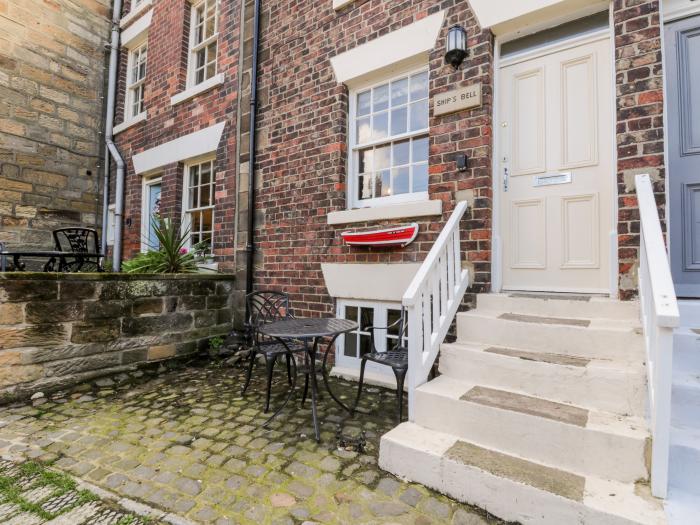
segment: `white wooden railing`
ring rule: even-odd
[[[679,325],[679,311],[667,253],[651,182],[648,175],[639,175],[635,178],[641,225],[639,283],[641,317],[646,345],[650,424],[652,436],[651,490],[653,495],[660,498],[665,498],[667,494],[669,459],[671,407],[673,339],[673,329]]]
[[[468,207],[467,202],[459,202],[455,209],[404,295],[402,301],[408,316],[408,347],[409,359],[408,378],[409,420],[414,421],[415,390],[427,381],[428,376],[438,354],[440,346],[446,335],[469,283],[469,272],[462,268],[462,252],[460,246],[460,222]]]

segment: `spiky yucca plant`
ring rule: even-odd
[[[158,242],[158,247],[152,247],[147,252],[139,254],[123,264],[123,271],[127,273],[154,273],[159,274],[182,273],[193,273],[198,271],[194,253],[186,249],[187,240],[189,233],[189,228],[183,232],[169,219],[153,217],[153,230]]]

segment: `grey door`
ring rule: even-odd
[[[700,15],[667,25],[665,31],[668,110],[669,200],[669,221],[672,271],[678,297],[700,297]]]

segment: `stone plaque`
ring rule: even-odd
[[[440,94],[435,96],[433,104],[434,108],[434,115],[438,116],[475,107],[481,106],[482,102],[482,84],[479,83]]]

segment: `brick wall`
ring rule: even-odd
[[[491,191],[492,36],[479,28],[467,2],[413,0],[396,3],[378,1],[356,2],[336,13],[331,3],[307,0],[295,3],[292,10],[286,2],[266,4],[262,30],[259,91],[261,98],[257,179],[259,183],[255,281],[258,288],[282,288],[290,292],[298,315],[324,315],[333,312],[332,299],[328,296],[320,267],[321,263],[421,262],[427,254],[458,198],[468,198],[474,203],[464,222],[464,247],[475,271],[474,293],[488,289],[490,281]],[[484,107],[430,119],[430,198],[443,200],[443,216],[336,226],[327,225],[328,212],[346,209],[347,122],[348,96],[346,88],[335,81],[329,58],[443,9],[448,13],[429,61],[431,97],[449,89],[477,82],[484,83]],[[344,247],[340,235],[341,230],[418,222],[421,230],[415,242],[405,249],[365,249]],[[467,29],[471,55],[457,72],[443,62],[446,29],[457,22]],[[455,154],[464,152],[471,158],[467,173],[456,172]],[[237,247],[242,258],[245,238],[241,234]]]
[[[634,297],[637,292],[637,274],[639,250],[639,215],[635,192],[634,175],[642,173],[648,173],[654,182],[660,216],[664,219],[665,211],[665,172],[664,165],[663,92],[660,15],[658,0],[615,0],[613,8],[615,36],[617,108],[618,200],[619,285],[621,298],[626,299]]]
[[[99,190],[101,135],[103,124],[103,96],[106,73],[104,46],[109,36],[110,2],[105,0],[66,1],[7,0],[0,3],[0,242],[6,242],[10,247],[49,248],[53,245],[50,231],[58,227],[81,225],[92,227],[101,225]]]
[[[223,121],[227,123],[219,148],[215,153],[216,191],[214,250],[222,268],[233,268],[233,241],[235,216],[233,205],[236,185],[239,29],[241,7],[239,2],[221,2],[219,24],[218,72],[225,74],[226,83],[172,107],[171,97],[185,89],[188,52],[190,4],[187,0],[160,0],[154,3],[152,19],[148,35],[148,54],[145,84],[145,103],[148,119],[129,128],[117,135],[116,142],[127,162],[123,258],[128,259],[141,249],[141,201],[143,177],[134,173],[131,159],[135,154]],[[149,176],[158,175],[163,177],[162,209],[164,214],[179,219],[181,212],[181,201],[183,178],[183,163],[175,163],[163,167]],[[116,123],[123,122],[124,87],[126,78],[127,53],[124,49],[120,56],[120,87],[116,113]],[[129,12],[129,3],[124,6],[124,14]],[[113,185],[110,199],[114,200]]]
[[[101,376],[134,369],[146,363],[190,355],[207,348],[210,337],[227,334],[232,324],[230,302],[233,277],[208,275],[186,276],[134,276],[114,274],[76,274],[60,275],[9,273],[0,275],[0,400],[27,396],[34,392],[61,389]]]

